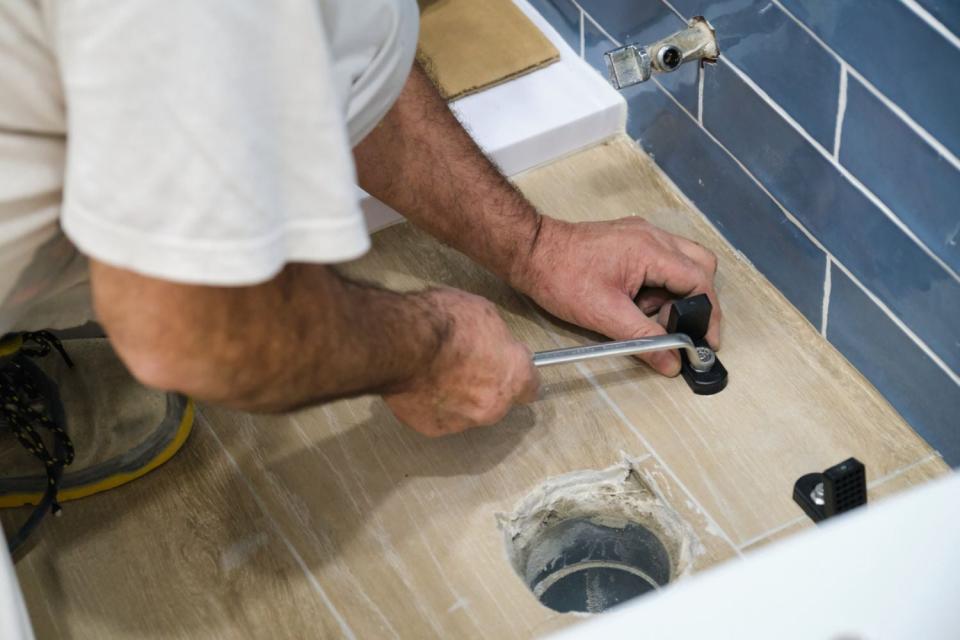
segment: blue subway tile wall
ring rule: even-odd
[[[530,4],[541,13],[574,51],[580,52],[580,9],[570,0],[529,0]]]
[[[703,123],[771,192],[832,254],[931,345],[951,367],[960,371],[960,345],[957,340],[957,326],[960,321],[960,282],[947,273],[856,187],[835,169],[832,163],[811,145],[733,72],[727,63],[721,61],[705,78]]]
[[[960,4],[955,0],[918,0],[919,4],[935,18],[947,27],[954,34],[960,33]]]
[[[821,145],[832,149],[835,135],[835,112],[837,108],[841,69],[838,61],[826,51],[801,27],[767,0],[741,0],[719,3],[708,0],[679,0],[671,4],[685,16],[704,15],[716,30],[723,57],[735,62],[772,98],[784,107]],[[784,65],[790,65],[791,73],[784,73]]]
[[[780,209],[736,163],[694,120],[653,84],[642,84],[627,91],[629,109],[628,130],[688,197],[707,215],[721,233],[751,261],[813,323],[820,323],[826,256],[798,228],[789,222]]]
[[[861,182],[899,214],[900,218],[926,245],[955,271],[960,271],[960,184],[956,168],[920,138],[899,118],[861,83],[850,77],[843,125],[839,159]]]
[[[655,40],[683,27],[683,21],[664,5],[658,2],[639,3],[642,14],[631,19],[630,15],[634,10],[634,6],[626,7],[621,3],[610,3],[603,0],[588,0],[580,5],[592,8],[597,17],[589,14],[584,23],[585,45],[585,59],[600,72],[605,73],[604,53],[620,44],[640,40]],[[695,65],[685,65],[673,73],[663,77],[661,85],[689,110],[697,110],[698,90],[698,73]],[[605,29],[608,24],[612,29]]]
[[[833,266],[830,319],[827,337],[881,391],[918,433],[955,466],[960,464],[960,395],[954,382],[921,351],[866,295],[855,283]]]
[[[960,48],[936,31],[904,3],[898,0],[881,0],[870,2],[859,0],[781,0],[782,4],[798,19],[809,27],[834,51],[955,154],[960,154],[960,120],[957,116],[957,100],[960,95]]]
[[[585,59],[604,75],[603,52],[620,44],[653,42],[679,29],[693,15],[705,15],[716,29],[721,49],[721,63],[699,70],[693,63],[624,92],[629,108],[627,131],[731,242],[892,402],[904,416],[953,466],[960,466],[960,318],[960,118],[956,115],[960,94],[960,37],[960,3],[953,0],[889,0],[867,3],[850,0],[532,0],[577,50],[582,28]]]

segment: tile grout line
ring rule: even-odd
[[[958,171],[960,171],[960,158],[919,124],[908,114],[854,68],[808,26],[800,20],[782,4],[781,0],[770,0],[825,50],[835,58],[839,64],[846,65],[849,74],[851,75],[867,88],[881,103],[889,109],[917,135]]]
[[[576,5],[580,8],[581,14],[609,40],[617,47],[624,46],[621,42],[612,36],[598,21],[594,19],[590,13]]]
[[[929,26],[936,31],[949,42],[960,50],[960,38],[938,19],[931,14],[914,0],[901,0],[901,2]]]
[[[701,64],[698,70],[698,123],[703,127],[704,87],[705,70],[703,65]]]
[[[274,517],[268,511],[265,504],[253,487],[251,483],[235,459],[203,415],[199,414],[204,427],[208,430],[217,442],[230,464],[241,479],[262,514],[269,522],[271,527],[283,543],[303,573],[308,582],[321,599],[335,619],[342,633],[351,640],[356,640],[356,636],[344,618],[336,608],[317,579],[295,547],[285,534]]]
[[[606,392],[590,371],[580,363],[575,363],[576,367],[597,393],[621,421],[635,436],[647,450],[648,456],[653,458],[682,490],[711,526],[720,533],[720,537],[740,556],[739,550],[725,530],[719,525],[707,509],[702,505],[671,468],[656,451],[651,444],[640,431],[629,419],[619,406]],[[538,324],[547,334],[553,343],[558,347],[562,346],[556,335],[546,324],[546,320],[525,295],[521,297],[527,307],[533,314]]]
[[[709,512],[697,499],[690,490],[680,479],[673,470],[656,451],[633,423],[627,417],[619,406],[607,393],[589,370],[581,363],[576,363],[576,367],[589,382],[605,402],[611,407],[621,420],[634,434],[648,450],[652,456],[663,468],[697,508],[712,527],[721,534],[722,539],[740,556],[739,550],[725,530],[720,526]],[[554,339],[555,344],[559,347],[559,342]]]
[[[819,249],[832,259],[833,264],[849,278],[906,336],[956,384],[960,387],[960,376],[956,373],[909,327],[898,317],[841,262],[781,203],[769,191],[737,157],[728,149],[705,127],[700,127],[707,137],[727,154],[739,167],[781,211],[788,220],[795,226]],[[656,78],[652,78],[656,85],[680,110],[696,123],[696,118],[665,89]],[[710,220],[705,214],[703,219]]]
[[[770,106],[782,119],[796,131],[840,173],[852,185],[888,218],[930,258],[956,281],[960,283],[960,275],[932,250],[897,216],[895,212],[870,190],[804,129],[797,121],[747,74],[727,58],[720,58],[720,64],[725,64],[741,78],[754,93]],[[683,20],[683,15],[674,8],[668,0],[660,1]],[[841,64],[852,72],[852,68],[841,60]],[[841,83],[844,76],[841,72]]]
[[[930,461],[941,457],[938,452],[934,452],[918,460],[872,481],[867,486],[868,489],[874,489],[904,474],[917,467]]]
[[[834,139],[833,158],[839,164],[839,157],[841,141],[847,103],[848,74],[846,64],[841,64],[840,75],[840,81],[838,95],[838,104]]]
[[[875,489],[921,465],[935,459],[941,458],[939,453],[935,452],[925,456],[922,458],[906,465],[882,477],[875,479],[868,484],[867,489]],[[805,520],[808,516],[802,515],[784,523],[748,540],[738,547],[742,552],[745,548],[750,546]]]
[[[738,548],[741,552],[750,546],[764,540],[793,526],[800,523],[808,517],[805,514],[797,517],[749,539],[741,544]]]
[[[744,72],[726,58],[720,61],[725,64],[732,70],[763,100],[785,121],[796,131],[840,173],[852,185],[888,218],[930,258],[956,281],[960,283],[960,275],[941,258],[937,255],[877,196],[869,189],[845,167],[840,163],[777,103]]]
[[[579,53],[581,59],[585,59],[585,24],[584,12],[581,8],[579,11],[579,42],[580,46]]]
[[[831,256],[827,254],[824,280],[823,293],[822,312],[821,335],[826,339],[828,326],[830,301],[832,286],[832,281]]]

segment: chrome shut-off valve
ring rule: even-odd
[[[628,44],[604,54],[610,81],[616,89],[620,89],[649,80],[653,74],[672,72],[684,63],[695,60],[712,63],[718,60],[720,53],[715,31],[704,17],[696,16],[689,21],[688,27],[650,45]]]

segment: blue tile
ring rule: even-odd
[[[613,41],[604,34],[592,23],[588,20],[584,20],[584,59],[595,69],[605,77],[608,75],[604,58],[604,54],[617,46]]]
[[[638,42],[648,44],[679,30],[685,23],[664,5],[657,1],[648,2],[595,0],[588,0],[580,4],[602,28],[620,43]],[[698,69],[696,64],[685,64],[672,73],[656,76],[658,81],[692,113],[696,114],[698,101]],[[603,51],[586,51],[586,59],[606,76],[602,53],[617,45],[612,45]],[[585,23],[585,43],[588,39],[588,32],[592,32],[595,39],[601,36],[599,31],[588,19]]]
[[[936,32],[902,2],[889,0],[866,3],[856,0],[782,0],[785,6],[883,93],[956,154],[960,154],[960,120],[957,116],[957,101],[960,96],[960,50]]]
[[[765,0],[729,0],[725,2],[710,0],[685,0],[672,4],[687,17],[703,14],[716,29],[721,55],[732,61],[804,127],[814,139],[828,149],[833,148],[839,89],[840,66],[836,59],[778,7]]]
[[[622,43],[639,42],[647,45],[684,27],[684,22],[664,4],[658,0],[581,0],[580,5],[595,21],[615,39]]]
[[[919,4],[923,6],[926,10],[955,34],[960,34],[960,4],[955,0],[918,0]]]
[[[960,466],[960,388],[845,275],[833,268],[827,337],[878,389],[925,440],[942,454],[950,466]]]
[[[960,284],[925,253],[855,187],[823,156],[751,89],[722,61],[706,76],[704,90],[704,124],[770,191],[815,237],[909,326],[955,371],[960,370],[960,343],[957,339],[957,326],[960,315]]]
[[[580,50],[580,11],[571,0],[529,0],[530,4],[541,13],[573,50],[579,54]]]
[[[848,86],[847,105],[840,150],[840,162],[893,210],[904,223],[935,253],[954,269],[960,271],[960,172],[945,160],[884,105],[859,82],[851,76]]]
[[[657,163],[716,226],[721,233],[739,250],[816,326],[820,325],[824,273],[826,258],[782,213],[776,205],[697,124],[650,82],[625,91],[629,106],[628,131],[651,155]]]

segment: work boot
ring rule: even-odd
[[[181,395],[147,389],[132,377],[105,338],[75,339],[63,344],[48,331],[10,335],[0,339],[0,507],[38,506],[23,527],[8,540],[11,550],[19,546],[47,511],[59,512],[59,503],[87,496],[125,484],[149,472],[171,458],[185,442],[193,424],[193,402]]]

